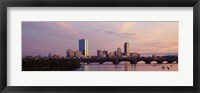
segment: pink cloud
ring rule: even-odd
[[[74,29],[72,25],[68,23],[64,22],[55,22],[55,24],[56,24],[58,28],[63,29],[61,30],[55,30],[58,31],[65,33],[69,31],[71,32],[66,34],[78,35],[78,32],[75,30]]]

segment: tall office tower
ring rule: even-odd
[[[98,57],[102,57],[102,51],[101,50],[97,50],[97,55]]]
[[[116,55],[114,56],[121,57],[122,55],[121,48],[117,48]]]
[[[74,51],[70,50],[72,49],[67,49],[66,54],[66,58],[73,58],[74,56]]]
[[[125,55],[129,56],[130,52],[130,44],[127,42],[125,42],[124,45],[124,51]]]
[[[52,54],[50,53],[49,52],[48,58],[52,58]]]
[[[102,52],[103,57],[107,57],[108,55],[108,51],[105,50],[103,51]]]
[[[117,52],[121,53],[121,48],[117,48]]]
[[[104,50],[103,52],[102,50],[103,55],[106,54],[104,55],[108,55],[108,51]]]
[[[79,42],[79,51],[81,51],[83,55],[88,56],[88,40],[86,39],[80,39]]]

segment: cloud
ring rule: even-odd
[[[119,33],[117,34],[126,35],[135,35],[135,33]]]
[[[118,23],[118,25],[112,24],[113,28],[114,26],[115,31],[104,31],[105,33],[110,34],[122,35],[126,35],[127,37],[127,35],[132,36],[130,35],[135,35],[135,33],[133,33],[133,29],[136,25],[136,23],[132,22],[124,22],[119,25]]]
[[[56,22],[54,23],[60,27],[62,27],[66,29],[72,29],[71,25],[68,24],[64,22]]]
[[[61,33],[59,34],[66,34],[70,35],[70,38],[72,36],[77,37],[78,33],[77,29],[74,28],[73,24],[72,24],[65,22],[52,22],[54,29],[53,31],[57,31]]]
[[[97,29],[94,29],[94,31],[98,31],[97,32],[101,30]]]
[[[107,34],[111,34],[122,35],[136,35],[133,33],[120,33],[112,31],[103,31]]]
[[[120,33],[130,33],[133,29],[132,28],[136,27],[136,23],[134,22],[126,22],[122,24],[118,31]]]
[[[112,31],[104,31],[105,33],[110,34],[118,34]]]

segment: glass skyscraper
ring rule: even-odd
[[[79,42],[79,51],[81,51],[83,55],[88,56],[88,40],[86,39],[80,39]]]
[[[125,42],[124,45],[124,51],[125,55],[129,56],[130,52],[130,46],[128,42]]]

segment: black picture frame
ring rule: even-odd
[[[99,92],[99,93],[103,92],[130,93],[164,93],[169,93],[167,92],[174,93],[200,93],[199,88],[200,90],[199,82],[200,84],[199,72],[200,68],[199,59],[199,40],[200,32],[199,34],[200,26],[200,0],[4,0],[0,1],[0,26],[1,30],[0,31],[0,64],[0,91],[3,93],[36,93],[34,92],[41,93],[62,93],[66,92],[71,93],[81,93],[85,92],[91,93],[95,92],[95,93]],[[70,7],[89,7],[87,6],[93,7],[193,7],[193,24],[193,55],[194,53],[193,60],[194,63],[193,68],[193,74],[194,86],[160,86],[145,86],[141,87],[137,86],[130,87],[120,86],[89,86],[85,87],[81,86],[73,87],[72,86],[68,87],[60,87],[54,86],[50,87],[46,86],[39,87],[39,86],[35,87],[27,86],[7,86],[7,31],[7,7]]]

